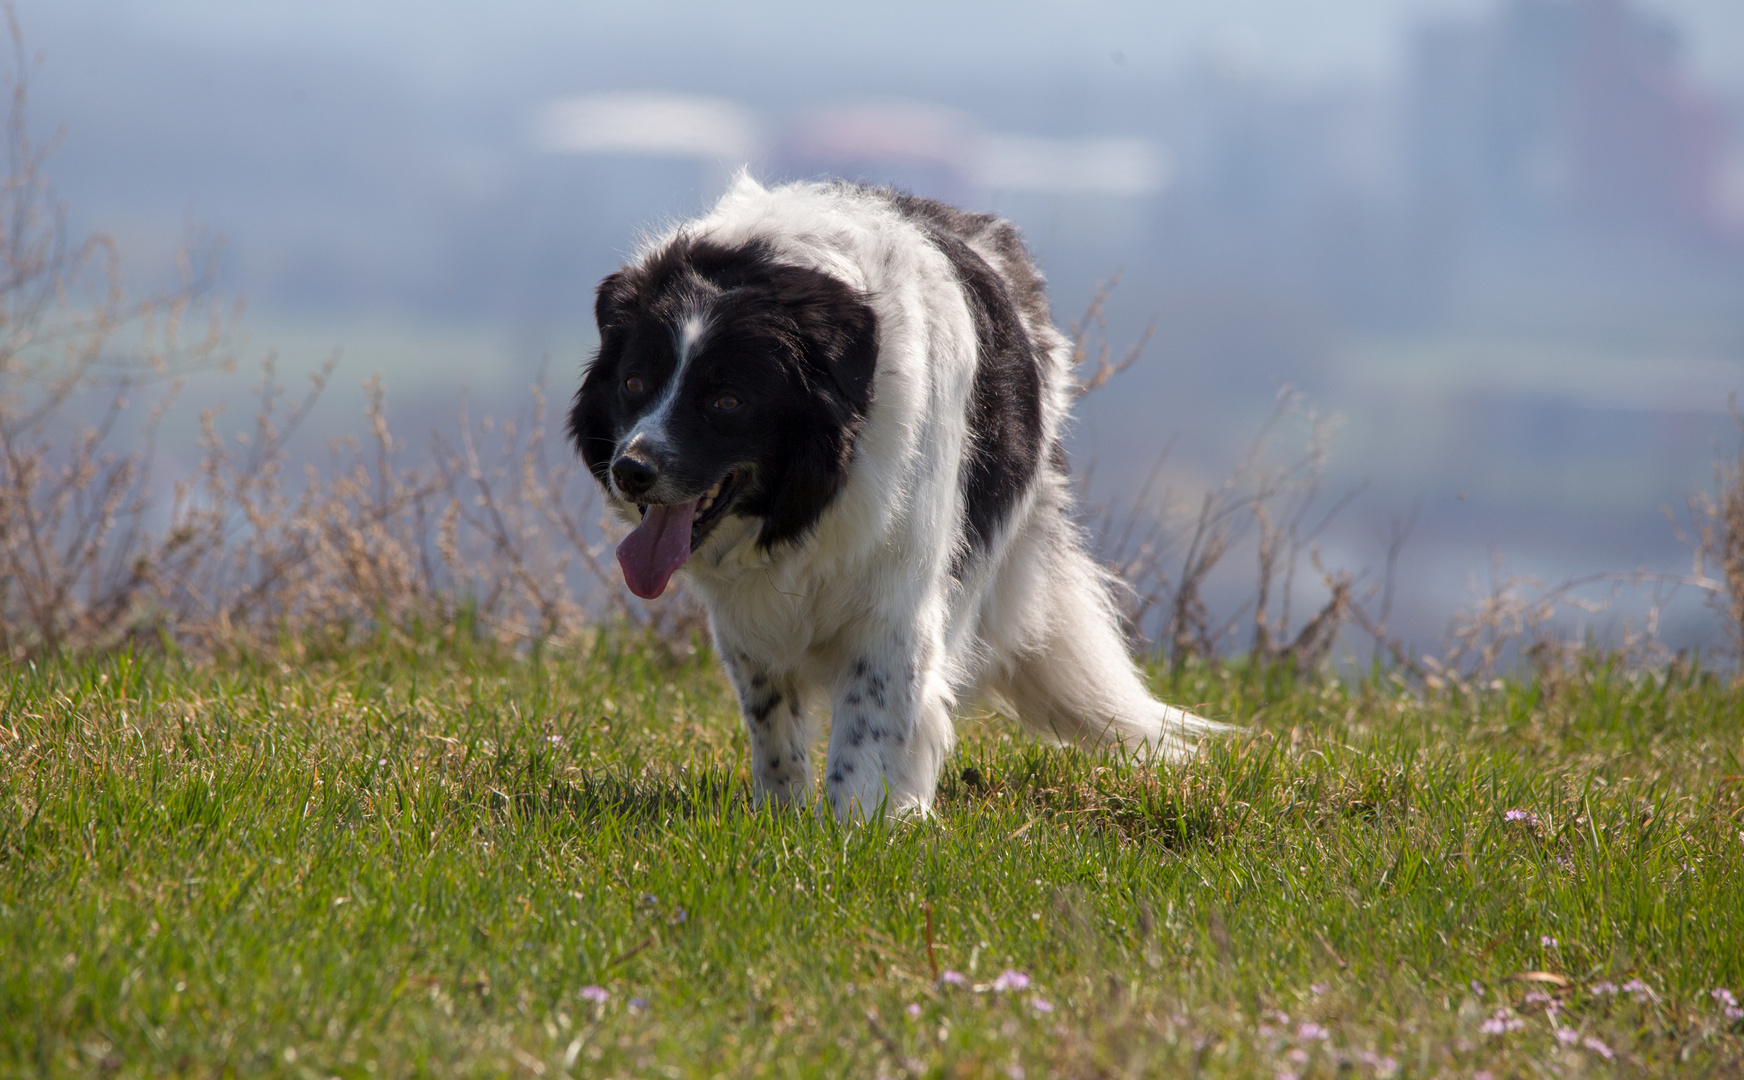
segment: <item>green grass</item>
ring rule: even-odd
[[[1204,1073],[1221,1076],[1736,1075],[1744,1065],[1744,1028],[1709,991],[1744,989],[1744,693],[1709,674],[1635,675],[1603,665],[1465,696],[1421,697],[1386,679],[1313,685],[1231,667],[1158,677],[1168,697],[1250,725],[1249,736],[1165,772],[1025,742],[1002,721],[965,720],[933,821],[854,827],[750,806],[739,722],[713,660],[610,635],[531,658],[431,641],[208,663],[127,655],[0,670],[0,1073],[123,1075],[1117,1076]],[[1030,976],[1027,990],[989,988],[1008,969]],[[939,985],[932,963],[973,985]]]

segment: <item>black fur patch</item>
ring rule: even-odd
[[[774,693],[761,700],[747,697],[744,707],[744,711],[752,720],[760,725],[766,723],[771,714],[782,702],[782,696],[778,693]]]
[[[574,399],[567,430],[590,471],[604,485],[619,444],[642,414],[663,398],[680,366],[674,343],[684,318],[701,312],[708,327],[683,373],[667,426],[673,452],[657,465],[676,487],[700,494],[729,470],[749,465],[752,479],[730,511],[762,520],[758,540],[766,548],[804,538],[846,481],[856,439],[871,404],[878,339],[875,315],[869,305],[847,285],[821,272],[781,264],[764,245],[732,247],[681,238],[637,265],[621,269],[603,280],[595,298],[601,345]],[[711,412],[709,406],[728,390],[743,403],[729,414]],[[647,390],[633,397],[622,388],[633,373]]]
[[[962,286],[976,326],[977,360],[968,420],[971,441],[961,475],[968,540],[955,558],[952,571],[960,577],[963,561],[987,549],[1006,516],[1033,479],[1043,458],[1040,358],[1019,314],[1020,305],[1045,319],[1048,313],[1041,283],[1013,225],[988,215],[969,214],[934,201],[893,193],[893,205],[927,232],[929,238],[950,261]],[[987,263],[967,242],[971,237],[991,245],[1011,272],[1010,280]]]

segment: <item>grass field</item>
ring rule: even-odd
[[[1308,685],[1228,666],[1158,677],[1168,697],[1250,725],[1247,736],[1167,772],[1034,745],[997,720],[966,720],[934,821],[854,827],[750,806],[739,721],[707,651],[677,656],[647,641],[606,635],[530,657],[430,640],[207,663],[126,655],[0,670],[0,1074],[15,1075],[1061,1076],[1554,1076],[1656,1074],[1738,1076],[1744,1059],[1744,953],[1744,693],[1707,674],[1632,675],[1604,666],[1427,699],[1386,678]]]

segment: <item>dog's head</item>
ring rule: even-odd
[[[568,430],[589,469],[620,507],[636,506],[641,522],[619,546],[618,556],[631,590],[647,599],[660,595],[673,574],[729,515],[757,520],[757,543],[767,548],[800,539],[809,531],[846,481],[856,436],[871,402],[877,343],[876,316],[854,289],[822,272],[780,264],[763,245],[732,247],[681,237],[644,259],[609,276],[600,284],[595,305],[601,344],[574,400]]]

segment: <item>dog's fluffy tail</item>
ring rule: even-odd
[[[1154,699],[1127,650],[1105,572],[1074,544],[1056,550],[1048,595],[1053,601],[1042,637],[1006,667],[988,688],[993,704],[1015,713],[1019,722],[1043,739],[1082,745],[1118,745],[1139,754],[1175,761],[1191,757],[1199,738],[1233,732],[1233,728]]]

